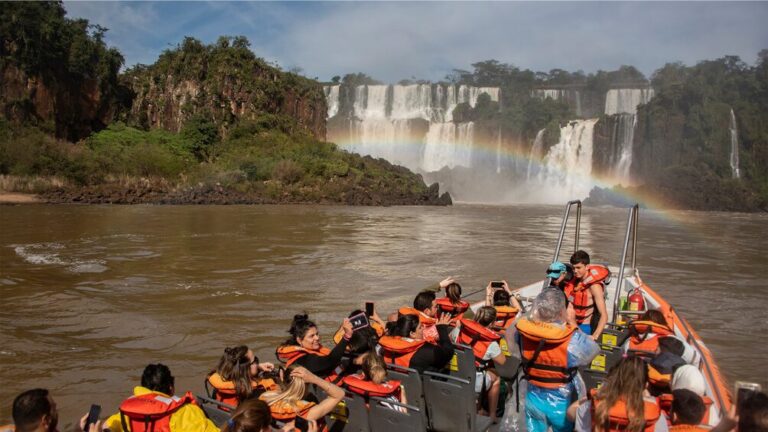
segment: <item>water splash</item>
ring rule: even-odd
[[[729,127],[730,135],[730,142],[731,146],[730,155],[730,160],[729,160],[733,178],[740,179],[739,159],[738,132],[735,114],[733,109],[731,107],[730,114],[730,123]]]

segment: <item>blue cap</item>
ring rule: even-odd
[[[559,277],[563,273],[567,271],[566,265],[561,262],[557,261],[550,264],[546,272],[546,276],[549,278],[555,279]]]

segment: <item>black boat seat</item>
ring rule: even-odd
[[[432,430],[442,432],[478,432],[485,431],[492,425],[489,417],[477,415],[476,395],[473,383],[466,379],[448,375],[430,372],[424,372],[424,391]]]
[[[424,397],[422,378],[418,372],[414,369],[409,368],[394,364],[387,364],[387,371],[389,379],[399,380],[404,391],[406,399],[409,404],[417,407],[422,417],[422,424],[429,427],[429,421],[426,403]]]
[[[236,407],[223,403],[214,399],[198,395],[196,395],[196,401],[209,419],[218,427],[222,426],[230,419],[230,414]]]
[[[419,407],[412,405],[404,404],[376,397],[370,398],[370,432],[389,432],[393,431],[402,432],[423,432],[427,430],[427,425],[425,422],[425,417]]]
[[[459,344],[455,344],[454,356],[449,364],[449,375],[469,380],[474,387],[476,377],[476,370],[474,353],[472,348],[468,346]]]
[[[347,393],[333,412],[326,416],[326,424],[330,432],[370,432],[370,425],[369,410],[363,397],[357,394]]]

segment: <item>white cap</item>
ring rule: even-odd
[[[686,389],[692,391],[700,396],[704,396],[706,391],[706,382],[704,377],[700,371],[695,366],[689,365],[683,365],[676,370],[671,381],[671,390]]]

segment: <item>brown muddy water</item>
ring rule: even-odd
[[[146,363],[167,363],[176,377],[177,391],[203,392],[203,377],[216,363],[225,346],[248,344],[263,361],[274,361],[274,347],[284,339],[293,313],[306,310],[317,322],[326,341],[344,315],[367,300],[375,299],[378,311],[389,311],[409,302],[418,290],[450,274],[459,278],[467,292],[482,288],[488,280],[506,278],[513,287],[541,279],[554,249],[562,213],[560,206],[482,206],[367,208],[315,206],[0,206],[0,424],[9,422],[13,396],[31,387],[49,387],[60,407],[60,425],[69,426],[94,403],[101,403],[104,413],[115,412],[119,402],[130,394]],[[768,215],[686,212],[661,213],[643,210],[640,216],[639,267],[643,278],[687,318],[710,348],[727,378],[766,382],[768,350],[768,287],[765,250],[768,245]],[[627,212],[621,209],[584,209],[581,246],[592,253],[594,261],[618,264]]]

